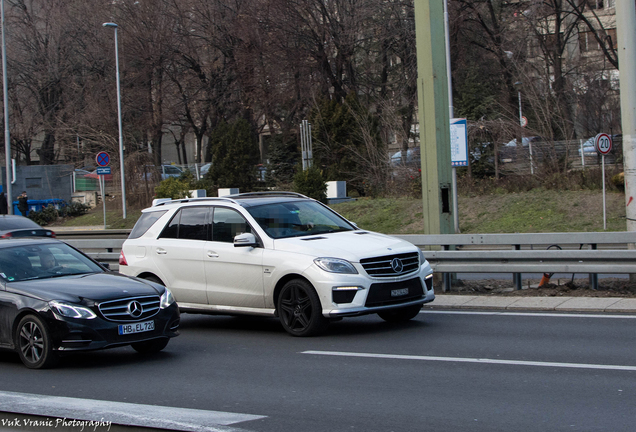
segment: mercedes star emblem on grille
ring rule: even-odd
[[[401,260],[397,258],[394,258],[391,262],[391,266],[394,272],[399,273],[401,273],[403,270],[403,264]]]
[[[129,315],[135,318],[137,318],[141,316],[143,311],[142,305],[137,301],[131,301],[128,305],[128,311]]]

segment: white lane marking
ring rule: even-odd
[[[160,406],[75,398],[39,395],[33,394],[0,391],[0,411],[19,414],[53,417],[98,422],[109,422],[113,424],[165,429],[179,431],[212,432],[228,432],[241,430],[227,427],[231,424],[265,418],[265,416]]]
[[[531,366],[568,368],[587,369],[614,370],[631,371],[636,371],[636,366],[608,365],[590,364],[570,363],[548,362],[490,359],[429,356],[402,355],[386,354],[325,351],[305,351],[300,354],[351,357],[376,358],[383,359],[410,360],[452,362],[469,363],[496,364]]]
[[[583,314],[561,313],[540,313],[518,312],[489,312],[467,311],[439,311],[427,310],[419,312],[425,314],[447,314],[470,315],[506,316],[520,316],[543,317],[572,318],[595,318],[618,319],[636,319],[636,315],[615,315],[593,314]]]

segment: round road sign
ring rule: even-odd
[[[596,151],[602,155],[606,155],[611,151],[612,147],[612,139],[608,134],[604,133],[599,133],[595,138],[595,147]]]
[[[520,122],[521,127],[526,127],[528,123],[528,121],[526,117],[524,116],[522,116]]]
[[[96,157],[96,161],[97,165],[101,167],[105,167],[109,165],[110,161],[110,157],[108,153],[103,151],[98,153]]]

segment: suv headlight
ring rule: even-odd
[[[63,317],[72,318],[91,319],[96,318],[95,313],[87,307],[65,303],[57,301],[50,301],[49,305],[55,314]]]
[[[418,248],[419,258],[419,262],[420,266],[424,265],[427,262],[421,249]]]
[[[160,306],[161,310],[168,307],[175,302],[175,300],[173,295],[170,290],[166,287],[164,292],[161,297]]]
[[[327,272],[335,273],[348,274],[356,274],[358,273],[354,266],[348,261],[342,259],[322,257],[324,258],[315,258],[314,261],[318,267]]]

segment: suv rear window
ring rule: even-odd
[[[136,223],[129,236],[130,239],[133,239],[141,237],[157,220],[167,212],[167,210],[162,211],[158,211],[143,213]]]

